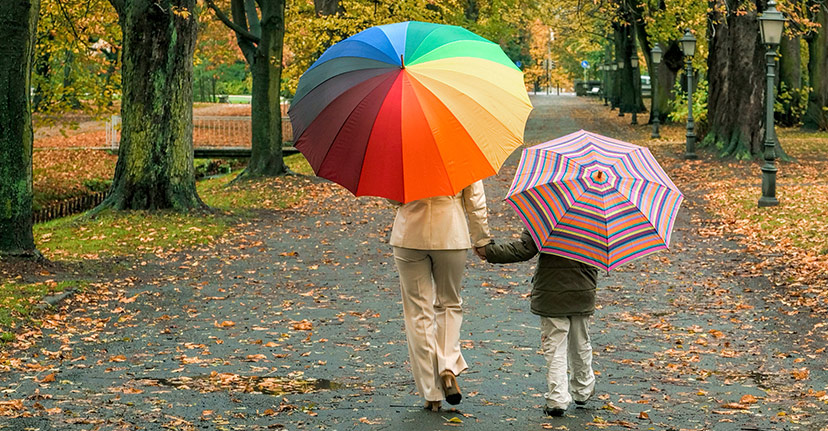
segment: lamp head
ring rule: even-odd
[[[661,63],[663,51],[661,49],[659,45],[655,45],[651,51],[652,60],[653,64],[657,65]]]
[[[681,47],[683,54],[687,57],[691,57],[694,55],[696,43],[696,39],[690,31],[688,27],[685,34],[680,40]]]
[[[784,26],[786,20],[783,14],[776,9],[776,3],[774,0],[770,0],[766,9],[759,18],[760,24],[760,31],[763,43],[764,43],[773,47],[777,45],[781,42],[781,38]]]

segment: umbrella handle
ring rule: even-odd
[[[401,69],[404,69],[405,67],[404,59],[404,55],[402,54],[400,54],[401,64]]]

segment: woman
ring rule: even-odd
[[[461,352],[459,339],[463,313],[460,292],[468,248],[486,246],[491,240],[487,219],[486,199],[482,181],[477,181],[454,196],[441,196],[417,200],[398,206],[390,241],[394,249],[395,260],[400,276],[406,334],[412,371],[418,391],[426,400],[425,409],[438,411],[444,398],[453,406],[463,399],[455,377],[468,368]]]

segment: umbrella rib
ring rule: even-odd
[[[378,87],[383,84],[381,81],[373,90],[369,92],[356,104],[338,129],[331,142],[336,142],[336,141],[343,129],[350,119],[354,112],[372,93]],[[319,164],[321,166],[325,163],[331,150],[335,146],[331,145],[327,150],[324,157],[322,158],[323,162]],[[371,127],[372,131],[377,119],[375,115],[371,120]],[[362,170],[365,165],[360,165],[358,178],[361,178]],[[366,145],[361,158],[364,159],[366,152],[367,154],[368,145]],[[388,96],[388,92],[382,98],[381,107]],[[370,141],[370,134],[369,136],[369,143]],[[357,183],[357,188],[358,186],[359,180]]]
[[[496,85],[499,83],[485,79],[479,75],[469,73],[463,70],[456,70],[441,68],[428,68],[432,70],[438,70],[447,73],[453,73],[477,80],[481,81],[487,84],[492,85],[492,89],[498,90],[507,96],[520,102],[525,102],[524,100],[518,97],[513,93],[507,91]],[[467,57],[470,58],[474,58],[490,62],[494,64],[501,64],[484,58],[474,57]],[[458,91],[462,91],[454,86],[444,81],[440,81],[444,84]],[[456,57],[460,59],[465,57]],[[428,77],[431,79],[436,79],[432,77]],[[427,63],[421,63],[422,65]]]
[[[564,218],[572,209],[574,205],[570,205],[569,205],[558,220],[556,220],[550,231],[550,233],[555,230],[560,220]],[[609,266],[609,247],[608,243],[605,247],[606,259],[605,266]],[[575,203],[588,192],[585,188],[584,191],[578,194],[573,201],[573,204]],[[605,220],[604,224],[605,230],[605,235],[608,239],[608,228]],[[573,180],[567,180],[570,181],[575,181]],[[606,217],[603,218],[606,219]]]
[[[459,191],[463,187],[458,189],[454,183],[452,178],[448,171],[441,151],[436,139],[436,138],[432,140],[442,163],[440,165],[446,174],[453,191]],[[434,100],[442,106],[446,111],[451,112],[451,111],[436,94],[409,73],[408,75],[410,79],[417,82],[422,89],[432,96]],[[457,123],[462,129],[465,134],[473,141],[471,135],[466,127],[460,120],[455,117]],[[432,125],[424,111],[418,97],[417,102],[429,126],[433,126]],[[479,146],[475,145],[473,147],[484,159],[488,160]],[[467,184],[462,187],[467,186]]]
[[[440,27],[434,27],[421,37],[419,42],[417,43],[417,47],[411,54],[409,61],[413,61],[425,54],[428,52],[418,55],[417,54],[421,47],[425,45],[426,40],[430,37],[436,32],[440,30]],[[454,27],[452,26],[445,26],[448,27]],[[451,44],[456,41],[452,41]]]
[[[482,44],[499,46],[490,41],[483,39],[479,40],[471,39],[467,39],[453,40],[449,42],[436,46],[430,50],[417,55],[423,45],[424,45],[425,37],[416,50],[412,53],[412,57],[416,60],[424,56],[441,49],[445,49],[455,44],[462,43],[480,43]],[[478,58],[486,59],[487,58],[481,57],[473,57]],[[428,35],[428,36],[432,36],[433,32]]]
[[[386,62],[393,65],[396,65],[396,58],[390,56],[386,53],[379,49],[375,46],[361,40],[356,40],[349,38],[345,40],[342,40],[340,43],[346,42],[365,45],[370,49],[379,53],[386,58],[391,61]],[[338,55],[332,58],[328,58],[323,61],[318,61],[311,65],[308,69],[309,71],[329,61],[339,58],[346,57],[346,55]],[[358,56],[361,58],[369,58],[364,56]],[[343,49],[344,52],[349,52],[347,51]],[[376,61],[382,61],[381,59]]]
[[[491,119],[501,125],[505,131],[515,139],[523,143],[523,136],[517,136],[514,131],[510,130],[506,125],[499,121],[497,116],[495,115],[488,109],[482,105],[473,98],[469,96],[463,91],[447,83],[431,77],[427,77],[429,81],[435,82],[445,86],[460,94],[458,97],[462,97],[478,107],[482,111],[486,113]],[[417,79],[422,85],[428,89],[429,85],[424,84],[421,79]],[[465,130],[466,127],[461,121],[461,123]],[[524,130],[522,129],[517,133],[520,133]],[[429,90],[433,95],[433,91]]]
[[[630,196],[620,190],[616,189],[616,191],[624,197],[638,212],[650,225],[657,234],[659,229],[654,225],[652,220],[641,211],[640,207],[632,202]],[[656,182],[646,181],[652,184],[659,188],[663,188],[669,191],[674,191],[666,186]],[[680,206],[683,196],[679,191],[679,196],[676,207]],[[659,239],[660,237],[664,243],[665,241],[665,246],[670,247],[666,242],[666,238],[661,238],[661,235],[659,233]]]

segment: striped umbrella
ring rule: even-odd
[[[303,153],[317,175],[338,183],[357,195],[381,196],[403,202],[434,196],[453,195],[473,182],[495,174],[509,155],[522,144],[525,124],[532,107],[525,88],[522,73],[498,45],[460,27],[411,21],[369,28],[332,46],[301,77],[289,113],[293,127],[296,148]]]
[[[524,150],[513,182],[506,198],[528,228],[540,251],[577,260],[608,271],[629,261],[669,247],[672,228],[683,196],[646,148],[581,130],[557,139],[533,146]]]

